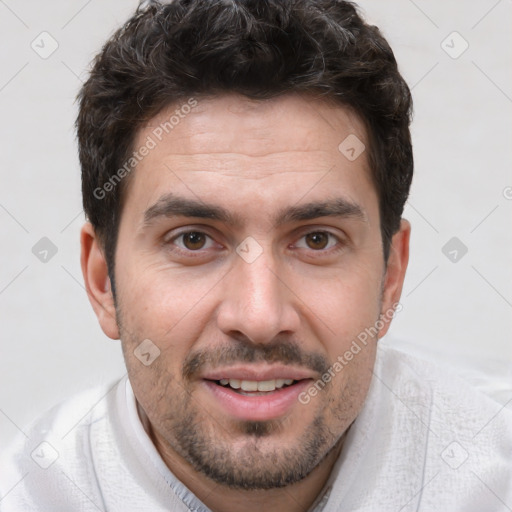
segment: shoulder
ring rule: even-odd
[[[496,428],[508,426],[512,413],[506,402],[500,403],[489,396],[461,377],[457,370],[446,365],[437,364],[431,360],[409,354],[403,351],[394,349],[388,345],[381,345],[379,349],[379,354],[376,366],[376,372],[380,372],[388,382],[401,388],[407,388],[407,395],[413,398],[419,395],[429,394],[432,401],[432,412],[435,418],[440,421],[444,418],[447,425],[456,430],[473,431],[482,427],[482,421],[487,413],[499,413],[501,420],[493,421]],[[468,415],[467,421],[461,420]],[[510,390],[512,392],[512,384]]]
[[[431,510],[438,510],[441,505],[459,507],[467,500],[467,507],[459,510],[479,510],[491,507],[497,511],[505,503],[512,503],[512,410],[506,406],[511,402],[499,403],[480,391],[452,371],[426,360],[384,346],[380,349],[379,366],[382,376],[395,386],[396,393],[412,422],[421,416],[425,424],[426,435],[422,499],[422,505],[428,504]]]
[[[91,425],[107,431],[115,393],[122,380],[118,381],[82,392],[51,409],[18,435],[2,456],[2,465],[5,470],[0,477],[0,494],[2,498],[2,510],[8,511],[25,510],[39,510],[39,505],[61,510],[63,506],[73,507],[80,506],[80,510],[96,510],[95,506],[101,506],[99,492],[95,484],[93,463],[90,454],[90,438]]]
[[[429,408],[430,426],[433,431],[437,428],[439,434],[443,433],[469,440],[475,445],[479,437],[499,437],[510,442],[512,438],[512,410],[507,407],[507,403],[500,403],[477,389],[464,379],[455,371],[426,360],[383,345],[379,350],[375,373],[381,384],[395,391],[395,397],[411,407],[424,406]]]

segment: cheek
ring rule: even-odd
[[[341,351],[344,345],[366,328],[375,323],[380,313],[381,281],[377,273],[373,270],[362,268],[356,269],[352,266],[349,272],[341,269],[315,279],[304,280],[296,277],[296,293],[317,318],[323,325],[330,345],[338,345]]]
[[[324,417],[332,432],[341,432],[355,420],[363,405],[371,380],[375,358],[376,344],[369,344],[356,353],[351,355],[349,361],[342,356],[346,353],[339,349],[340,358],[335,358],[328,371],[322,377],[322,381],[316,381],[301,395],[300,400],[304,407],[304,411],[312,411],[314,415]],[[324,385],[325,379],[329,382]]]
[[[176,269],[163,264],[142,265],[126,265],[124,274],[120,283],[120,302],[125,317],[130,318],[130,322],[151,339],[159,340],[163,348],[171,348],[177,336],[182,344],[187,340],[183,338],[185,332],[187,338],[194,338],[195,331],[200,329],[208,315],[208,299],[222,275],[215,271],[200,272],[196,269]]]

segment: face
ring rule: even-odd
[[[137,165],[127,187],[116,253],[116,326],[112,319],[100,318],[104,331],[113,336],[118,327],[130,380],[140,408],[149,421],[153,440],[168,465],[182,463],[223,485],[249,489],[280,487],[305,478],[331,453],[363,405],[372,374],[377,336],[368,338],[348,362],[346,354],[364,330],[379,325],[381,336],[388,326],[376,323],[399,296],[403,275],[392,262],[387,273],[383,257],[377,193],[371,180],[365,151],[357,159],[348,159],[337,147],[351,134],[367,144],[363,124],[351,110],[298,95],[257,102],[233,95],[197,100],[197,105],[166,134],[159,128],[181,105],[164,110],[139,131],[134,148],[141,148],[151,137],[156,144]]]

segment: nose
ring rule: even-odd
[[[233,267],[223,280],[222,298],[217,313],[217,321],[219,329],[227,335],[234,338],[245,337],[256,344],[269,343],[277,336],[296,334],[300,321],[297,305],[297,299],[287,281],[282,268],[277,263],[270,249],[266,249],[255,261],[248,262],[236,255]]]

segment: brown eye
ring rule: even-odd
[[[184,233],[181,235],[183,240],[183,244],[187,249],[192,250],[198,250],[203,248],[206,242],[206,237],[204,233],[192,231],[190,232]]]
[[[313,232],[306,235],[305,238],[307,244],[309,248],[317,250],[322,250],[328,245],[329,241],[329,234],[324,232]]]

